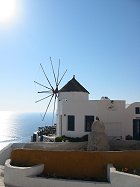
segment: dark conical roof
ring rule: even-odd
[[[89,93],[75,78],[75,76],[73,76],[73,78],[63,87],[58,91],[60,92],[85,92]]]

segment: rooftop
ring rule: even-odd
[[[89,93],[75,78],[75,76],[73,76],[73,77],[65,86],[61,88],[59,92],[85,92],[89,94]]]

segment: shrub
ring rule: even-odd
[[[56,137],[55,140],[55,142],[60,142],[65,141],[65,140],[64,136],[59,136],[61,137]]]
[[[132,140],[134,138],[130,135],[127,135],[126,138],[126,140]]]
[[[88,135],[84,135],[86,136],[78,137],[74,137],[76,138],[72,137],[63,136],[57,137],[55,138],[55,142],[60,142],[64,141],[65,143],[65,141],[72,142],[79,142],[88,141]]]

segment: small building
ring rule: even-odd
[[[89,92],[76,80],[74,76],[59,92],[58,100],[57,115],[57,136],[61,136],[64,135],[70,137],[81,137],[87,134],[91,131],[91,126],[97,116],[103,121],[105,126],[107,135],[111,139],[124,139],[131,138],[135,140],[140,140],[140,102],[136,102],[126,106],[126,100],[112,100],[107,97],[103,97],[99,100],[89,100]]]

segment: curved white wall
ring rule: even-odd
[[[71,180],[60,179],[46,178],[36,177],[36,175],[40,174],[42,171],[44,166],[43,164],[31,167],[23,167],[25,168],[18,167],[14,167],[10,165],[10,160],[7,160],[5,166],[4,180],[5,184],[13,186],[22,187],[47,187],[45,186],[52,187],[92,187],[111,187],[110,183],[99,182],[89,181]]]
[[[11,160],[9,159],[5,162],[4,179],[4,183],[12,186],[24,186],[28,185],[26,183],[26,177],[30,176],[34,176],[38,175],[42,173],[44,169],[44,164],[37,165],[30,167],[21,167],[11,166],[10,164]]]

